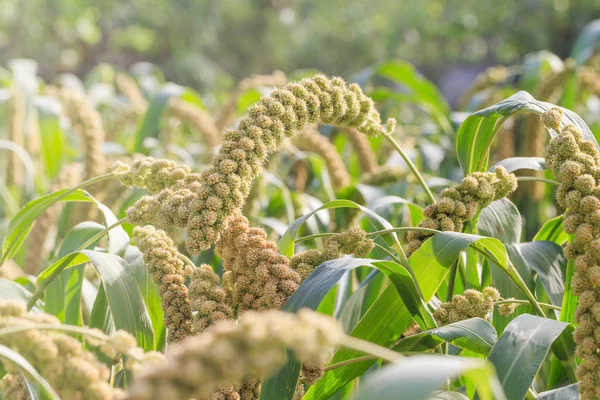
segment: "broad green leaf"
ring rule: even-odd
[[[154,283],[152,275],[150,275],[142,254],[137,247],[131,246],[126,248],[123,258],[130,264],[132,268],[150,317],[155,334],[155,349],[162,349],[166,338],[166,330],[164,324],[164,312],[162,306],[162,299],[159,293],[157,285]]]
[[[564,217],[561,215],[556,217],[545,222],[533,239],[535,241],[550,241],[562,246],[562,245],[568,241],[568,235],[564,231],[564,227],[563,223]]]
[[[102,285],[105,291],[107,301],[116,329],[122,329],[136,336],[139,346],[147,350],[155,350],[154,333],[151,321],[131,266],[122,258],[115,255],[88,250],[84,250],[80,252],[88,257],[90,261],[96,269],[101,278]]]
[[[99,329],[103,331],[104,333],[109,334],[114,331],[114,322],[112,318],[110,309],[104,288],[102,285],[101,285],[96,296],[94,303],[92,307],[92,311],[90,317],[90,327]]]
[[[45,304],[45,311],[50,314],[55,315],[63,323],[71,325],[81,326],[82,322],[81,307],[81,293],[83,281],[83,273],[84,265],[62,271],[47,287],[44,294]],[[76,250],[88,240],[104,229],[104,226],[94,222],[83,222],[72,228],[64,239],[57,256],[60,258]],[[92,243],[87,249],[93,249],[96,243]]]
[[[533,241],[535,242],[522,243],[518,245],[519,250],[529,266],[537,273],[552,303],[557,306],[561,306],[564,293],[564,285],[567,261],[564,257],[562,247],[553,242],[547,241]]]
[[[523,314],[514,319],[505,329],[487,359],[495,366],[497,374],[508,399],[520,399],[524,398],[552,344],[562,333],[568,327],[567,323],[539,317],[527,314]]]
[[[52,396],[52,399],[60,400],[60,398],[50,385],[26,359],[16,352],[8,347],[4,345],[0,344],[0,357],[9,360],[17,365],[24,371],[28,374],[31,380],[39,384],[45,391]]]
[[[413,400],[427,400],[436,390],[446,385],[448,379],[456,379],[462,376],[470,377],[476,384],[480,400],[502,400],[507,398],[504,394],[492,367],[489,363],[481,359],[434,355],[417,355],[419,356],[408,357],[396,364],[390,364],[367,376],[358,394],[353,400],[396,400],[400,397]],[[507,397],[511,399],[517,398]]]
[[[501,166],[505,167],[508,172],[513,172],[519,170],[530,170],[541,171],[545,170],[545,159],[540,157],[510,157],[512,158],[507,158],[496,163],[490,170],[493,171],[495,166]]]
[[[578,65],[582,65],[596,52],[598,41],[600,38],[600,20],[596,19],[586,25],[577,37],[571,50],[570,57],[575,59]]]
[[[12,258],[17,252],[22,245],[32,228],[35,221],[44,211],[57,202],[91,202],[94,200],[84,191],[79,189],[74,191],[70,189],[64,189],[41,197],[26,204],[10,221],[7,232],[4,238],[2,249],[2,255],[0,258],[0,265],[6,260]]]
[[[560,388],[552,390],[539,393],[537,399],[540,400],[569,400],[578,399],[579,397],[578,389],[579,383],[575,383],[570,385]]]
[[[442,232],[427,240],[409,259],[415,280],[421,291],[423,299],[427,302],[431,300],[446,277],[450,268],[458,258],[460,252],[470,246],[476,246],[482,250],[494,255],[502,264],[506,265],[507,261],[506,253],[501,242],[496,239],[479,236],[453,232]],[[352,331],[350,335],[387,347],[391,346],[410,324],[413,320],[410,313],[392,285],[390,285],[382,293],[377,300]],[[329,371],[314,385],[310,388],[304,398],[313,400],[327,398],[349,382],[367,371],[374,361],[364,361],[345,366]],[[360,352],[340,348],[329,363],[332,364],[362,356]]]
[[[377,271],[372,271],[364,281],[360,285],[349,298],[344,305],[339,316],[339,321],[344,327],[345,332],[350,332],[371,305],[380,291],[385,279],[383,275]]]
[[[403,339],[396,344],[393,349],[399,352],[416,351],[423,351],[432,349],[438,346],[444,342],[448,342],[462,349],[486,356],[490,353],[497,340],[497,335],[495,330],[489,322],[480,318],[472,318],[416,334]]]
[[[31,293],[22,286],[16,283],[6,279],[0,277],[0,299],[3,300],[20,301],[27,305],[32,295]],[[42,302],[38,300],[33,308],[34,311],[39,312],[43,310],[44,306]]]
[[[522,89],[532,93],[542,79],[546,79],[549,73],[561,71],[564,69],[564,63],[562,59],[555,54],[545,50],[534,52],[535,53],[526,54],[523,63],[523,72],[520,85]]]
[[[522,231],[522,220],[518,208],[509,200],[505,198],[493,202],[487,207],[483,209],[477,223],[477,229],[483,236],[494,237],[500,240],[505,244],[515,244],[520,242]]]
[[[426,329],[436,327],[435,321],[422,299],[411,275],[405,268],[398,264],[388,261],[382,261],[367,259],[347,258],[324,262],[306,279],[285,304],[283,309],[289,311],[296,311],[302,308],[316,309],[327,294],[333,288],[346,272],[361,266],[376,268],[387,275],[406,307],[420,325]],[[300,363],[291,357],[287,364],[296,364],[296,366],[289,365],[273,377],[262,384],[261,399],[269,399],[277,397],[292,399],[300,367]]]
[[[303,225],[305,221],[319,211],[328,209],[345,208],[358,209],[364,212],[373,226],[377,229],[391,229],[392,227],[388,221],[369,209],[349,200],[338,199],[325,203],[324,205],[297,219],[290,225],[278,242],[278,248],[281,253],[289,257],[294,254],[294,244],[299,228]],[[388,244],[400,247],[397,237],[395,233],[384,235]]]
[[[450,133],[452,129],[449,119],[450,108],[443,95],[435,85],[420,74],[410,62],[400,60],[396,60],[379,64],[374,71],[374,73],[389,79],[402,87],[402,91],[393,91],[386,88],[379,88],[370,93],[373,99],[377,101],[389,98],[404,102],[410,102],[414,103],[422,108],[432,116],[445,132]]]
[[[531,113],[539,115],[555,106],[549,103],[539,101],[535,99],[527,92],[521,91],[512,96],[492,106],[477,112],[467,117],[460,127],[457,135],[456,144],[458,159],[464,174],[467,175],[476,171],[486,171],[488,162],[490,147],[500,127],[507,118],[517,113]],[[581,129],[586,139],[595,140],[590,130],[582,119],[576,113],[563,108],[563,123],[573,123]]]
[[[411,221],[416,227],[420,221],[424,219],[423,208],[412,202],[402,198],[398,196],[384,196],[383,197],[379,197],[374,201],[369,203],[369,209],[375,211],[379,208],[387,207],[393,205],[398,205],[398,204],[406,206],[410,213]]]
[[[61,258],[38,276],[38,285],[55,278],[60,272],[77,265],[90,261],[96,269],[101,278],[103,290],[97,294],[96,302],[103,301],[100,296],[105,294],[107,303],[116,329],[123,329],[137,337],[139,346],[147,350],[154,349],[155,344],[154,333],[151,321],[136,279],[135,273],[130,264],[117,255],[88,250],[81,250],[69,254]],[[93,318],[98,320],[93,324],[96,326],[101,323],[106,324],[106,317],[102,315],[102,311],[96,310],[96,303],[92,309]]]

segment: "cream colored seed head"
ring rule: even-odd
[[[169,341],[178,341],[191,334],[192,328],[192,312],[187,288],[184,282],[184,265],[173,242],[166,233],[151,226],[135,227],[132,238],[144,256],[149,272],[153,277],[154,282],[158,285],[163,302],[163,309],[165,313],[165,325],[169,328]]]
[[[198,336],[191,337],[173,347],[162,365],[142,370],[138,375],[132,387],[128,399],[133,400],[144,400],[161,399],[168,394],[170,399],[205,398],[220,387],[241,385],[247,375],[262,377],[270,375],[286,361],[285,347],[291,349],[299,359],[309,362],[323,362],[332,347],[338,346],[345,336],[342,328],[335,320],[308,310],[302,310],[297,314],[289,314],[278,311],[250,312],[243,313],[237,325],[232,321],[221,321],[208,331]],[[204,378],[198,381],[199,374]]]
[[[241,209],[253,183],[268,155],[278,150],[281,146],[285,137],[290,137],[311,123],[319,122],[344,127],[355,127],[364,134],[373,136],[383,132],[379,113],[375,110],[373,101],[364,95],[357,84],[348,85],[340,78],[329,79],[321,74],[313,78],[290,84],[262,99],[250,108],[247,116],[242,119],[237,128],[226,133],[218,154],[213,161],[213,167],[203,172],[196,186],[191,189],[195,197],[186,200],[195,203],[191,213],[186,214],[188,233],[187,248],[192,255],[205,250],[218,240],[226,225],[227,218],[237,213]],[[200,214],[210,206],[217,214],[212,224],[203,223]],[[162,207],[158,206],[153,216],[160,221]],[[168,212],[172,212],[172,207],[167,207]],[[149,223],[157,222],[146,219]]]
[[[289,297],[295,292],[301,281],[300,275],[289,267],[289,259],[278,253],[276,243],[267,240],[266,232],[259,228],[251,228],[248,221],[245,217],[239,215],[229,219],[227,227],[216,246],[216,252],[222,258],[224,267],[230,276],[223,283],[226,289],[232,292],[234,302],[240,310],[252,310],[281,309]]]

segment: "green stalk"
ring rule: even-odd
[[[125,223],[128,219],[126,217],[105,228],[80,246],[67,258],[61,263],[59,267],[55,269],[51,275],[38,286],[27,304],[27,311],[31,310],[37,301],[43,294],[46,288],[64,269],[75,257],[77,254],[73,253],[83,250],[100,239],[111,230]]]
[[[394,148],[406,163],[409,169],[422,187],[424,191],[428,197],[431,203],[436,203],[436,199],[416,167],[407,155],[399,145],[394,139],[391,134],[391,132],[386,131],[382,134]]]
[[[505,300],[495,301],[494,303],[495,305],[508,304],[530,304],[530,300],[524,300],[512,299],[510,300]],[[559,311],[563,310],[561,309],[563,308],[550,304],[538,302],[538,304],[542,307],[543,307]]]
[[[459,260],[455,261],[450,270],[449,281],[448,289],[446,299],[447,302],[451,301],[454,294],[455,284],[457,275],[458,267],[458,261]]]
[[[541,182],[557,186],[561,183],[550,179],[548,179],[539,177],[525,176],[520,176],[522,177],[517,177],[517,181],[520,182]]]

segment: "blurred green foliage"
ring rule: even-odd
[[[429,76],[437,76],[450,65],[512,63],[531,51],[546,49],[565,57],[575,36],[588,21],[600,17],[600,3],[596,0],[402,0],[334,0],[128,0],[3,0],[0,9],[0,64],[18,57],[34,58],[40,62],[42,76],[48,78],[62,72],[73,72],[83,77],[98,63],[105,62],[125,68],[139,61],[149,61],[159,66],[170,80],[207,89],[232,82],[255,73],[266,73],[278,68],[285,72],[305,68],[316,68],[331,74],[348,75],[358,72],[375,62],[396,58],[409,59]]]

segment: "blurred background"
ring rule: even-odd
[[[265,74],[277,69],[287,73],[306,68],[317,69],[326,73],[350,77],[376,63],[392,59],[404,59],[413,62],[421,72],[439,86],[452,104],[478,73],[490,65],[518,63],[526,53],[546,49],[565,59],[575,38],[585,24],[600,16],[600,1],[594,0],[355,0],[351,1],[291,0],[93,0],[3,0],[0,9],[0,66],[15,58],[33,58],[39,62],[39,75],[47,80],[67,71],[83,78],[100,63],[107,63],[126,70],[142,60],[158,66],[168,80],[204,91],[234,86],[237,81],[253,74]]]

